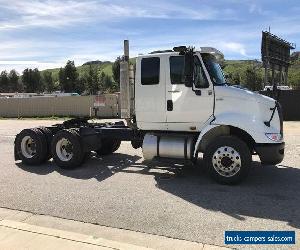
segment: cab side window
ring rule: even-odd
[[[158,57],[151,57],[147,58],[143,58],[141,62],[141,84],[144,85],[154,85],[159,84],[160,66],[160,58]]]
[[[171,56],[169,60],[170,62],[170,74],[171,84],[184,84],[184,56]],[[201,63],[198,57],[196,55],[194,58],[194,77],[195,87],[198,88],[205,88],[209,87],[209,84],[204,72],[203,67],[202,69]]]
[[[169,60],[170,64],[170,74],[171,84],[184,84],[184,56],[171,56]]]
[[[205,75],[205,73],[203,69],[200,61],[198,57],[196,55],[194,58],[194,75],[195,87],[198,88],[205,88],[209,87],[209,84],[207,79]]]

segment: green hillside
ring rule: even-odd
[[[257,75],[254,77],[258,84],[263,81],[264,75],[264,69],[261,61],[254,60],[225,60],[222,68],[225,73],[228,77],[228,81],[232,83],[240,83],[244,84],[247,80],[251,81],[251,76],[248,80],[247,77],[249,78],[249,73]],[[292,61],[288,74],[288,85],[296,89],[300,89],[300,58],[296,58],[298,59]],[[279,73],[275,74],[275,79],[279,77]],[[271,72],[268,73],[271,74]],[[248,77],[247,75],[248,72]]]
[[[98,64],[92,64],[92,67],[98,71],[103,72],[107,75],[112,76],[112,62],[107,62],[109,61]],[[79,76],[83,76],[85,72],[87,72],[89,68],[89,65],[85,65],[87,64],[79,66],[76,67],[79,74]],[[47,69],[41,72],[47,71],[52,72],[52,76],[54,81],[58,81],[58,75],[60,68],[56,68],[52,69]]]
[[[121,59],[119,58],[114,63],[109,61],[93,61],[87,62],[82,65],[76,67],[73,61],[68,61],[59,74],[61,68],[47,69],[41,72],[37,69],[26,68],[20,76],[14,69],[9,72],[5,71],[0,72],[0,92],[36,92],[41,93],[46,91],[51,92],[55,91],[76,92],[81,94],[110,93],[119,91],[119,63]],[[254,91],[262,89],[264,80],[264,71],[262,63],[257,60],[224,60],[221,65],[225,74],[229,84],[240,85]],[[291,58],[292,62],[289,70],[288,85],[295,89],[300,89],[300,52],[294,52]],[[280,82],[280,76],[277,72],[275,75],[275,82]],[[135,58],[131,58],[130,63],[135,64]]]
[[[248,80],[250,74],[256,74],[255,78],[254,78],[258,86],[263,82],[264,70],[261,62],[257,60],[225,60],[222,66],[223,70],[227,76],[230,83],[241,83],[246,87],[253,88],[253,86],[247,86],[247,81],[253,81],[251,77]],[[76,67],[80,77],[84,75],[89,69],[89,63],[95,69],[99,72],[104,72],[108,76],[112,76],[112,62],[107,61],[103,62],[95,61],[97,62],[88,62],[83,65]],[[293,61],[291,66],[289,69],[289,73],[288,84],[294,88],[300,88],[300,58]],[[43,71],[51,71],[54,82],[58,82],[58,77],[59,67],[54,69],[48,69]],[[131,62],[134,63],[134,59],[131,59]]]

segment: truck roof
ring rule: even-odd
[[[215,56],[217,57],[215,58],[224,58],[224,54],[220,51],[215,48],[211,47],[200,47],[200,48],[195,50],[195,52],[206,53],[211,54]],[[149,57],[165,55],[178,55],[179,53],[172,50],[157,50],[159,51],[155,51],[148,53],[150,54],[142,54],[137,57]]]

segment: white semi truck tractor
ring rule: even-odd
[[[22,130],[15,138],[15,160],[21,160],[25,164],[32,164],[37,165],[52,158],[57,165],[63,168],[70,169],[77,167],[83,163],[86,155],[93,151],[102,156],[111,154],[118,149],[122,141],[131,141],[131,145],[136,149],[141,147],[145,160],[161,160],[165,158],[196,164],[199,153],[203,153],[203,163],[198,167],[204,167],[212,178],[219,183],[228,184],[235,184],[241,181],[248,175],[251,165],[253,155],[257,154],[260,158],[262,164],[278,164],[283,160],[285,144],[283,140],[283,122],[280,104],[274,99],[240,88],[227,85],[222,71],[218,61],[223,54],[214,48],[202,48],[195,50],[190,47],[180,46],[167,51],[159,51],[144,55],[140,55],[136,58],[135,73],[129,62],[129,42],[124,40],[124,58],[120,65],[121,111],[122,121],[111,123],[90,123],[87,118],[77,118],[49,127],[40,127]]]

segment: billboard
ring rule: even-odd
[[[288,68],[290,64],[290,53],[291,49],[295,49],[295,45],[286,41],[271,33],[266,31],[262,31],[261,54],[262,60],[265,70],[265,82],[264,80],[265,86],[270,85],[286,84],[287,82]],[[280,82],[274,82],[275,75],[275,71],[279,71],[280,77]],[[270,79],[269,74],[269,69],[271,69],[272,74]]]
[[[278,37],[277,36],[263,30],[262,35],[262,41],[261,48],[262,60],[264,63],[267,62],[279,66],[288,66],[290,62],[290,51],[291,49],[295,49],[295,45],[292,44]]]

